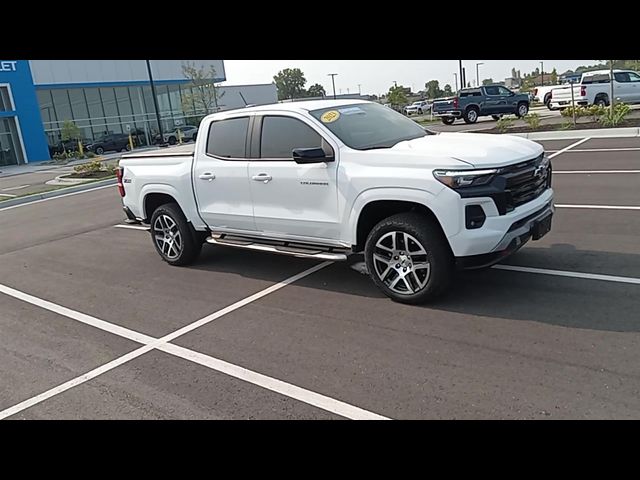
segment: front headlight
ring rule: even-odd
[[[498,169],[486,169],[484,170],[462,170],[458,171],[452,170],[436,170],[432,173],[436,179],[445,185],[453,189],[484,185],[490,182],[498,171]]]

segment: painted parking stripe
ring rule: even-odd
[[[608,152],[631,151],[640,151],[640,147],[626,147],[624,148],[604,148],[582,149],[574,149],[570,150],[570,153],[585,153]],[[544,150],[548,153],[552,153],[557,152],[560,150]]]
[[[22,189],[30,186],[30,184],[25,185],[17,186],[2,189],[2,191],[10,191]]]
[[[119,224],[113,226],[116,228],[131,229],[136,230],[149,231],[150,227],[145,226],[141,225],[133,225]]]
[[[586,137],[560,150],[549,156],[550,160],[551,159],[587,141],[592,137]]]
[[[142,344],[143,346],[86,373],[0,412],[0,419],[6,418],[97,377],[150,351],[156,349],[194,362],[225,374],[350,419],[388,419],[382,416],[338,400],[250,370],[210,356],[168,343],[176,338],[217,319],[332,264],[334,262],[323,262],[256,293],[229,306],[160,338],[155,338],[141,333],[67,308],[0,284],[0,292],[66,317]]]
[[[67,197],[82,194],[91,192],[107,188],[111,188],[116,187],[116,184],[111,184],[109,185],[105,185],[90,189],[84,190],[79,191],[47,198],[36,200],[29,202],[23,203],[2,208],[0,208],[0,212],[13,209],[35,204]],[[73,186],[69,188],[74,188]]]
[[[506,270],[529,273],[550,275],[557,276],[605,281],[640,285],[640,278],[626,277],[578,272],[556,270],[506,265],[499,264],[501,265],[495,265],[491,268],[502,270]]]
[[[563,208],[586,209],[592,209],[615,210],[640,210],[640,206],[620,206],[598,205],[583,205],[561,204],[555,204],[555,208]]]
[[[553,170],[553,174],[613,174],[619,174],[636,173],[640,173],[640,170]]]
[[[14,198],[18,195],[10,194],[4,194],[0,193],[0,196]]]

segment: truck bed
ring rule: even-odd
[[[125,154],[121,158],[123,159],[134,158],[174,156],[189,156],[194,154],[195,144],[193,143],[187,143],[189,144],[177,145],[172,147],[152,149],[139,152],[133,152]]]

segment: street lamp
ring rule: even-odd
[[[453,74],[455,78],[455,90],[457,93],[458,89],[458,75],[455,71]]]
[[[334,100],[336,99],[335,86],[335,82],[334,77],[338,74],[336,73],[331,73],[327,75],[332,77],[333,93]]]
[[[542,60],[540,63],[541,67],[541,85],[544,86],[544,68]]]
[[[159,131],[160,137],[160,141],[159,146],[168,146],[164,139],[164,135],[161,120],[157,98],[157,95],[151,69],[150,61],[146,59],[146,62],[148,73],[150,85],[151,87],[154,104]]]
[[[478,67],[481,65],[484,65],[484,63],[480,62],[481,63],[476,63],[476,80],[477,86],[480,86],[479,77],[479,71]]]

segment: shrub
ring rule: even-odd
[[[102,163],[98,160],[94,160],[94,161],[79,165],[74,167],[74,171],[77,173],[94,173],[102,170]]]
[[[540,126],[540,118],[538,114],[536,113],[529,113],[524,117],[524,121],[528,124],[531,129],[535,130],[539,128]]]
[[[605,108],[605,113],[600,116],[599,121],[603,126],[608,127],[615,127],[621,124],[625,119],[630,110],[629,105],[622,103],[618,103],[612,108]]]
[[[569,121],[563,122],[560,127],[561,130],[568,130],[573,128],[573,123],[570,119]]]
[[[502,133],[505,133],[508,129],[509,127],[513,126],[514,122],[512,118],[504,116],[503,116],[496,122],[496,126],[498,130]]]

